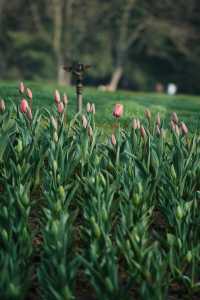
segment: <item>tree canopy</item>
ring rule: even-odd
[[[93,65],[88,74],[85,82],[92,84],[108,84],[114,89],[118,86],[132,88],[136,90],[152,90],[157,82],[165,83],[170,82],[175,82],[181,92],[200,93],[199,79],[200,71],[200,62],[198,58],[200,51],[200,4],[198,0],[165,0],[161,1],[149,0],[60,0],[20,0],[10,1],[0,0],[0,79],[16,79],[16,78],[57,80],[61,83],[70,83],[71,77],[63,72],[62,66],[75,59]]]

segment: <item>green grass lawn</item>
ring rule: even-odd
[[[125,112],[122,121],[123,124],[128,124],[134,116],[141,117],[143,118],[145,108],[149,108],[154,115],[159,111],[162,117],[168,119],[170,116],[171,112],[176,111],[181,119],[187,123],[189,129],[200,128],[200,96],[185,95],[169,96],[160,94],[125,91],[118,91],[114,93],[106,92],[101,92],[94,88],[84,88],[84,105],[88,102],[94,102],[96,106],[96,112],[97,110],[96,119],[97,123],[102,127],[109,127],[113,122],[112,112],[114,104],[118,102],[123,103]],[[55,89],[58,89],[62,92],[66,92],[69,98],[69,115],[71,116],[74,114],[76,106],[76,100],[75,87],[67,88],[57,86],[54,82],[54,84],[47,83],[25,82],[26,86],[30,87],[33,92],[33,107],[47,107],[49,108],[54,107],[54,99],[53,94]],[[8,104],[10,100],[12,101],[20,101],[20,96],[18,90],[18,82],[4,82],[0,82],[0,97],[4,99]]]

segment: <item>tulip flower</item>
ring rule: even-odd
[[[178,124],[179,120],[177,115],[176,112],[173,112],[172,115],[172,121],[176,124]]]
[[[116,141],[115,135],[113,133],[111,137],[111,142],[113,146],[115,146],[117,142]]]
[[[180,131],[178,125],[175,125],[175,133],[179,136],[180,135]]]
[[[138,127],[137,124],[137,120],[135,119],[133,119],[132,123],[132,127],[135,131]]]
[[[160,127],[161,123],[160,115],[158,111],[158,113],[156,119],[156,125]]]
[[[87,113],[89,113],[91,110],[91,106],[89,102],[88,101],[86,108]]]
[[[140,128],[140,132],[143,139],[147,138],[146,137],[146,132],[144,127],[142,125]]]
[[[95,104],[93,102],[91,105],[90,112],[94,114],[93,115],[96,113]]]
[[[27,94],[30,100],[31,99],[32,101],[32,96],[33,98],[32,93],[31,89],[27,88]]]
[[[67,105],[68,103],[68,98],[66,94],[64,93],[63,97],[63,101],[64,105]]]
[[[85,116],[84,114],[82,117],[82,124],[84,128],[87,128],[88,122],[86,117]]]
[[[188,133],[188,129],[185,123],[183,122],[181,122],[181,130],[183,135],[187,135]]]
[[[63,113],[64,109],[64,105],[63,102],[59,102],[57,105],[57,109],[59,113]]]
[[[25,91],[25,87],[23,82],[20,82],[19,87],[19,91],[22,95]]]
[[[137,119],[137,128],[140,129],[141,125],[140,126],[140,121],[141,120]]]
[[[30,121],[32,120],[32,112],[30,108],[28,106],[26,113],[27,116]]]
[[[58,124],[56,119],[52,116],[51,117],[51,122],[53,127],[56,132],[58,128]]]
[[[88,129],[88,133],[89,137],[92,137],[93,135],[93,130],[91,126],[89,126]]]
[[[58,90],[55,90],[54,97],[54,99],[57,104],[61,101],[60,94]]]
[[[3,99],[1,99],[0,102],[0,112],[4,112],[5,110],[5,103]]]
[[[26,113],[28,108],[28,101],[27,103],[26,99],[22,99],[20,105],[20,110],[22,113]]]
[[[146,109],[145,112],[145,117],[146,117],[149,122],[151,118],[151,113],[149,109]]]
[[[123,114],[123,105],[121,104],[116,104],[113,111],[113,116],[117,118],[120,118]]]

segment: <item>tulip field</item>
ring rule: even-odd
[[[48,105],[39,104],[33,89],[20,83],[18,92],[17,86],[13,99],[4,92],[0,96],[0,269],[0,300],[139,300],[157,300],[200,299],[200,140],[198,104],[196,98],[192,99],[197,107],[187,116],[187,99],[182,105],[182,112],[162,106],[160,112],[148,105],[129,115],[122,93],[106,109],[107,117],[102,114],[100,94],[98,94],[98,102],[86,96],[83,113],[75,113],[70,103],[75,97],[55,91],[49,100]]]

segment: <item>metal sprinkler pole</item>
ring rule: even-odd
[[[76,80],[76,85],[77,103],[77,112],[80,113],[82,112],[83,100],[83,80],[85,72],[89,67],[90,69],[90,65],[85,65],[78,62],[74,62],[71,66],[65,66],[64,69],[65,71],[70,72],[73,74]]]

